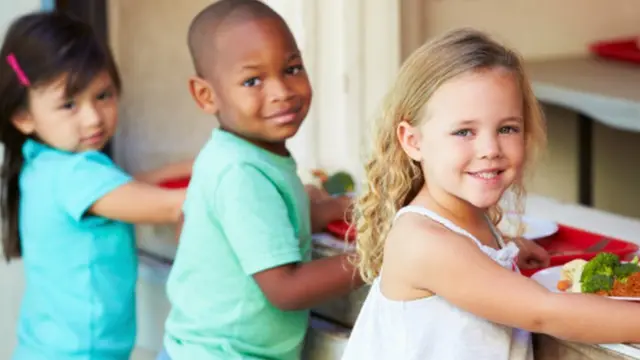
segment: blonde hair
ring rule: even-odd
[[[370,159],[365,166],[367,187],[357,202],[354,213],[354,222],[357,229],[357,255],[354,260],[363,279],[369,283],[378,276],[382,265],[384,244],[396,212],[415,198],[425,182],[419,163],[410,159],[402,149],[396,134],[396,129],[401,121],[407,121],[417,127],[423,119],[422,112],[429,99],[443,83],[463,73],[499,67],[512,72],[519,82],[523,97],[525,149],[525,169],[529,169],[539,150],[545,146],[546,134],[543,116],[523,67],[523,61],[518,54],[500,44],[481,32],[470,29],[459,29],[447,33],[428,42],[413,52],[403,64],[396,79],[383,104],[383,110],[378,120]],[[519,177],[510,189],[517,207],[521,211],[524,194],[523,179]],[[496,224],[500,221],[502,214],[501,206],[497,204],[489,210],[490,219]]]

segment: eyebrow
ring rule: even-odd
[[[249,63],[241,66],[239,69],[243,71],[246,70],[258,70],[262,67],[261,66],[256,64]],[[301,55],[299,51],[297,51],[292,53],[288,56],[286,61],[287,63],[291,62],[295,60],[301,59]]]
[[[476,119],[467,119],[456,123],[457,126],[461,126],[472,125],[478,122],[478,120]],[[509,116],[511,117],[507,117],[500,120],[501,123],[511,121],[522,122],[524,121],[522,117],[516,116]]]

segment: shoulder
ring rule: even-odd
[[[417,273],[425,274],[432,273],[439,273],[444,269],[453,266],[470,254],[478,255],[482,252],[471,239],[455,232],[428,217],[413,213],[407,213],[397,218],[388,236],[385,246],[385,262],[389,262],[406,274],[412,276]]]

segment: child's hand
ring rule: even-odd
[[[305,189],[308,195],[310,201],[313,203],[331,198],[331,197],[325,190],[320,187],[311,184],[307,184],[306,186],[305,184]]]
[[[335,218],[329,221],[344,220],[350,220],[351,216],[350,211],[353,204],[353,199],[348,196],[338,196],[340,197],[331,198],[329,201],[333,202],[333,206],[335,209]]]
[[[325,229],[328,223],[339,220],[348,220],[349,216],[349,210],[353,202],[351,198],[347,196],[334,197],[328,196],[315,201],[311,201],[311,214],[312,230],[315,232],[321,231]]]
[[[535,242],[520,238],[517,238],[513,240],[519,248],[520,250],[518,257],[518,267],[521,269],[532,269],[548,267],[550,262],[550,255],[546,250]]]

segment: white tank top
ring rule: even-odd
[[[380,278],[376,278],[373,283],[352,331],[342,360],[450,360],[469,360],[473,359],[502,360],[533,360],[533,354],[530,333],[491,322],[455,307],[444,299],[436,295],[426,298],[409,301],[395,301],[387,299],[380,290]],[[519,250],[514,243],[506,244],[492,225],[492,231],[502,249],[498,250],[483,245],[472,235],[452,222],[425,208],[416,206],[407,206],[399,211],[395,219],[407,212],[420,214],[430,218],[451,230],[472,239],[484,253],[505,268],[519,272],[515,260]]]

